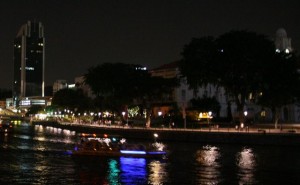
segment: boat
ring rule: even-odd
[[[118,135],[112,135],[104,134],[100,135],[94,134],[81,134],[81,138],[79,144],[75,146],[73,151],[71,151],[71,155],[76,156],[92,156],[115,157],[132,157],[155,158],[165,158],[167,153],[164,149],[164,144],[156,142],[147,147],[141,144],[130,144],[126,142],[126,139]]]

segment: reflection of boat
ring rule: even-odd
[[[0,132],[8,132],[12,131],[13,127],[12,122],[11,124],[11,119],[10,119],[6,117],[1,117],[0,120]]]
[[[167,152],[163,150],[163,144],[159,143],[153,143],[148,149],[145,145],[137,144],[128,144],[125,139],[118,136],[103,134],[105,135],[87,134],[82,134],[81,143],[75,147],[71,154],[75,156],[98,156],[117,157],[124,156],[131,157],[160,158],[164,158]]]

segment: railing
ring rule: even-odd
[[[221,127],[217,126],[213,127],[197,128],[181,128],[155,127],[145,128],[147,127],[128,126],[114,125],[110,125],[91,123],[93,124],[87,123],[77,123],[59,122],[60,124],[65,125],[75,126],[82,127],[89,127],[102,128],[123,129],[143,130],[164,131],[181,131],[192,132],[190,131],[197,132],[205,132],[236,133],[248,133],[269,134],[274,134],[279,133],[284,134],[282,133],[289,134],[300,134],[300,128],[296,128],[290,129],[291,128],[285,129],[264,128],[256,127],[246,127],[242,128],[238,127],[231,128],[233,127]]]

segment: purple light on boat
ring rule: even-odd
[[[144,151],[130,150],[121,150],[119,151],[123,154],[139,154],[142,155],[147,153]]]
[[[151,152],[147,152],[148,154],[153,155],[159,155],[166,154],[166,152],[162,151],[153,151]]]
[[[66,151],[65,154],[68,155],[72,155],[74,153],[71,151]]]

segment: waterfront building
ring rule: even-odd
[[[14,106],[18,106],[20,100],[29,97],[44,97],[44,93],[45,53],[45,47],[44,28],[41,22],[29,21],[26,24],[22,25],[14,41],[14,55],[13,59],[14,65],[14,70],[13,93],[13,102]]]

